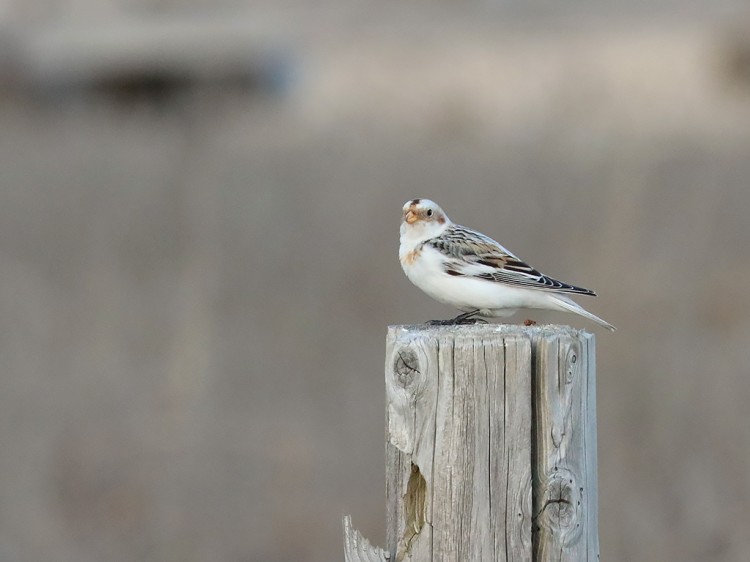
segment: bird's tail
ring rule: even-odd
[[[616,331],[615,327],[602,319],[584,309],[571,299],[563,295],[554,295],[554,300],[562,310],[574,313],[584,317],[606,328],[611,331]]]

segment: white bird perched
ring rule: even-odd
[[[541,309],[570,312],[583,316],[610,330],[615,330],[614,326],[582,308],[570,298],[567,294],[596,295],[594,291],[565,283],[544,275],[521,260],[494,240],[478,232],[453,223],[436,203],[427,199],[413,199],[404,204],[400,235],[399,259],[408,279],[434,299],[461,309],[464,313],[451,320],[433,322],[438,324],[473,323],[477,321],[473,316],[494,317],[510,316],[521,308]]]

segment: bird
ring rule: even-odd
[[[444,325],[484,322],[483,318],[500,318],[509,316],[521,309],[541,309],[574,313],[586,318],[613,332],[614,326],[586,310],[571,299],[569,295],[597,296],[594,291],[560,281],[539,272],[491,238],[472,229],[453,223],[440,206],[428,199],[418,198],[407,201],[403,207],[400,235],[399,259],[403,270],[409,280],[433,299],[463,311],[463,313],[449,320],[436,320],[428,323]]]

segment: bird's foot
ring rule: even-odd
[[[433,326],[444,326],[467,325],[488,324],[486,320],[478,318],[467,318],[458,320],[454,319],[440,320],[432,320],[425,322],[426,325]]]
[[[530,319],[526,319],[524,322],[524,326],[532,326],[537,325],[537,322],[534,320]]]
[[[475,310],[459,315],[454,318],[446,320],[433,320],[426,322],[427,325],[436,326],[465,325],[487,324],[487,321],[483,319],[473,317],[479,310]]]

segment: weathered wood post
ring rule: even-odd
[[[598,560],[594,335],[562,326],[529,327],[491,324],[459,327],[393,326],[388,330],[385,371],[386,389],[387,551],[373,548],[345,521],[346,544],[359,547],[355,553],[347,546],[347,561],[436,562],[560,561],[577,562]]]

